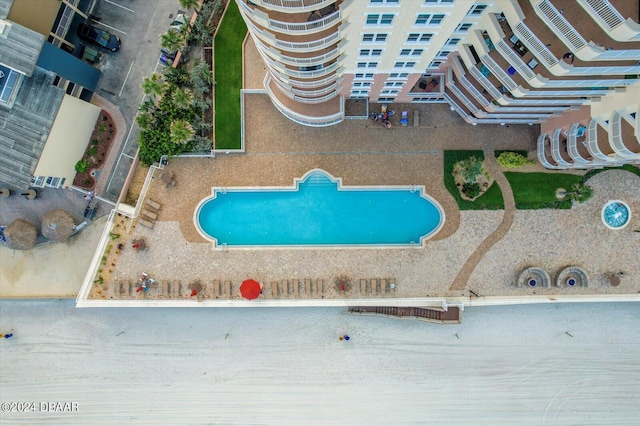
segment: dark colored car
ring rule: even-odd
[[[85,24],[79,24],[77,31],[78,36],[83,40],[114,52],[120,49],[121,40],[114,35],[104,30]]]

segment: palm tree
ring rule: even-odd
[[[188,121],[184,120],[177,120],[172,122],[170,126],[170,135],[171,141],[177,144],[185,144],[192,139],[194,135],[194,131],[192,125]]]
[[[193,96],[192,92],[188,89],[177,88],[173,93],[172,98],[176,106],[181,109],[187,109],[190,107],[193,100]]]
[[[179,3],[182,8],[190,10],[192,9],[196,9],[196,8],[198,5],[198,0],[178,0]]]
[[[147,130],[151,127],[152,119],[151,114],[145,111],[141,111],[136,117],[136,122],[138,125],[142,130]]]
[[[167,32],[161,35],[161,47],[166,50],[172,52],[176,52],[181,50],[185,42],[185,38],[183,34],[173,29],[169,29]]]
[[[467,182],[471,182],[475,181],[478,176],[482,173],[482,163],[477,157],[471,157],[461,162],[461,170],[460,172],[463,179]]]
[[[573,201],[578,201],[576,202],[582,203],[588,200],[593,194],[593,188],[585,183],[579,182],[580,183],[575,183],[571,186],[572,191],[567,193]]]
[[[162,81],[162,77],[158,73],[154,73],[149,77],[145,77],[141,86],[144,94],[155,98],[161,96],[165,88],[166,84]]]

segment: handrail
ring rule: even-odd
[[[612,115],[609,121],[609,129],[608,133],[609,137],[609,142],[611,146],[616,153],[622,157],[631,159],[635,159],[640,158],[640,153],[635,153],[627,148],[622,138],[622,128],[621,124],[622,118],[621,114],[616,110]]]
[[[575,162],[583,164],[590,164],[591,162],[581,156],[578,150],[577,143],[578,145],[577,136],[578,130],[581,125],[580,123],[573,123],[570,128],[568,135],[568,139],[567,143],[569,154]]]
[[[571,166],[571,163],[567,162],[562,156],[560,150],[560,136],[562,129],[556,129],[553,134],[551,140],[551,147],[552,149],[551,154],[553,158],[559,166]]]
[[[546,133],[542,133],[538,138],[537,149],[537,156],[539,161],[545,168],[552,169],[558,169],[559,167],[555,165],[548,161],[545,154],[545,141],[548,136]]]
[[[272,19],[269,19],[269,28],[281,30],[290,34],[305,34],[311,31],[320,31],[332,25],[341,18],[341,10],[337,10],[332,13],[320,19],[313,21],[301,23],[296,23],[280,21]]]
[[[587,131],[587,148],[591,155],[595,158],[605,161],[610,161],[609,157],[603,153],[600,149],[598,145],[597,138],[597,129],[598,123],[597,119],[593,118],[589,123]]]

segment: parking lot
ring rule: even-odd
[[[158,61],[160,52],[160,35],[166,31],[179,7],[177,0],[99,0],[88,23],[118,36],[123,41],[120,50],[116,52],[105,51],[100,67],[103,73],[95,92],[118,107],[126,123],[125,143],[121,146],[119,158],[110,174],[109,179],[102,197],[113,202],[117,200],[136,153],[138,135],[137,126],[133,125],[135,116],[143,96],[141,85],[143,78],[150,75],[161,66]]]

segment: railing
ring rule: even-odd
[[[562,129],[556,129],[553,134],[551,140],[551,147],[552,149],[551,154],[553,158],[559,166],[570,166],[572,164],[563,159],[560,150],[560,136]]]
[[[328,86],[325,88],[312,91],[306,91],[293,88],[291,90],[292,93],[296,95],[307,96],[320,96],[337,90],[338,86],[337,83],[335,83]]]
[[[597,131],[598,123],[596,119],[592,119],[589,123],[587,131],[587,148],[591,155],[595,158],[605,161],[605,162],[610,161],[610,158],[602,152],[599,148],[597,140]]]
[[[340,9],[323,18],[310,22],[298,23],[286,22],[269,19],[269,28],[276,29],[291,34],[306,34],[313,31],[320,31],[329,27],[339,20],[341,16]]]
[[[569,154],[575,162],[586,165],[592,163],[586,159],[581,156],[578,150],[577,144],[578,144],[577,138],[578,138],[577,134],[579,129],[581,125],[580,123],[575,123],[571,125],[568,135],[568,139],[567,143]]]
[[[581,5],[591,10],[595,16],[597,16],[601,22],[607,28],[611,30],[624,23],[625,21],[624,17],[610,4],[608,0],[578,0]]]
[[[453,98],[446,93],[443,94],[444,97],[450,105],[450,107],[454,109],[465,121],[469,122],[473,122],[473,121],[467,112],[462,109],[455,101]]]
[[[546,17],[547,20],[551,27],[555,27],[557,29],[559,38],[569,46],[571,50],[575,52],[584,47],[587,46],[587,42],[550,2],[547,0],[543,0],[536,6],[542,16]]]
[[[482,63],[503,83],[511,92],[518,88],[518,86],[512,78],[508,75],[506,71],[501,68],[488,54],[484,54],[481,58]]]
[[[270,82],[271,76],[267,73],[264,82],[265,88],[276,108],[285,116],[293,121],[303,125],[314,127],[324,127],[336,124],[342,122],[344,117],[344,103],[341,98],[340,104],[340,111],[336,113],[321,117],[313,117],[300,114],[290,109],[280,101],[270,88]]]
[[[285,70],[285,74],[292,77],[303,78],[310,78],[319,77],[335,71],[339,66],[338,62],[334,62],[328,66],[318,70],[308,71],[301,71],[293,70],[286,68]]]
[[[574,80],[549,80],[545,82],[544,88],[574,87],[578,88],[582,88],[603,87],[608,89],[612,87],[629,85],[633,80],[619,79],[584,80],[572,79]]]
[[[305,11],[320,9],[335,2],[337,0],[252,0],[252,2],[258,5],[263,5],[271,9],[281,11],[290,11],[290,9],[297,9]]]
[[[453,84],[447,86],[455,95],[467,108],[471,113],[471,114],[475,115],[479,112],[479,108],[475,104],[469,100],[465,94],[453,83]]]
[[[340,35],[339,30],[321,39],[308,42],[290,42],[276,39],[275,46],[281,48],[286,49],[292,51],[305,51],[316,50],[320,48],[323,48],[336,42],[340,39]]]
[[[312,57],[306,58],[295,57],[284,55],[282,55],[282,62],[293,65],[315,65],[330,61],[339,55],[340,51],[336,48],[331,51],[319,56]]]
[[[548,134],[544,133],[539,136],[538,140],[537,149],[537,156],[539,161],[545,168],[552,169],[558,169],[559,167],[553,164],[547,160],[545,153],[545,140],[547,139],[547,135]]]
[[[487,79],[477,67],[474,66],[469,69],[469,71],[475,78],[494,99],[499,99],[503,97],[502,93]]]
[[[459,80],[464,86],[466,90],[470,92],[471,94],[482,107],[486,107],[490,105],[490,103],[488,99],[469,81],[466,76],[462,75]]]
[[[495,43],[496,50],[498,50],[502,55],[526,80],[531,80],[535,78],[535,74],[532,70],[511,47],[502,39]]]
[[[636,74],[640,73],[640,66],[631,65],[629,66],[622,66],[600,67],[575,67],[566,75],[570,76],[583,75],[613,75]],[[634,83],[634,80],[629,80],[631,83],[630,84]]]
[[[309,104],[313,104],[322,103],[332,99],[337,96],[338,96],[338,92],[333,92],[328,94],[321,97],[315,98],[307,98],[299,96],[294,96],[294,100],[301,103]]]
[[[527,93],[527,97],[584,97],[603,96],[609,93],[610,90],[606,89],[607,90],[584,90],[562,91],[555,90],[551,91],[544,91],[532,90]]]
[[[633,159],[640,158],[640,153],[635,153],[630,150],[626,147],[622,138],[622,128],[621,123],[622,117],[620,113],[617,111],[613,113],[609,122],[609,143],[616,153],[622,157]]]
[[[547,48],[545,44],[541,42],[539,38],[521,21],[512,28],[518,38],[524,41],[526,45],[536,58],[543,60],[549,68],[555,65],[559,62],[558,58]]]

